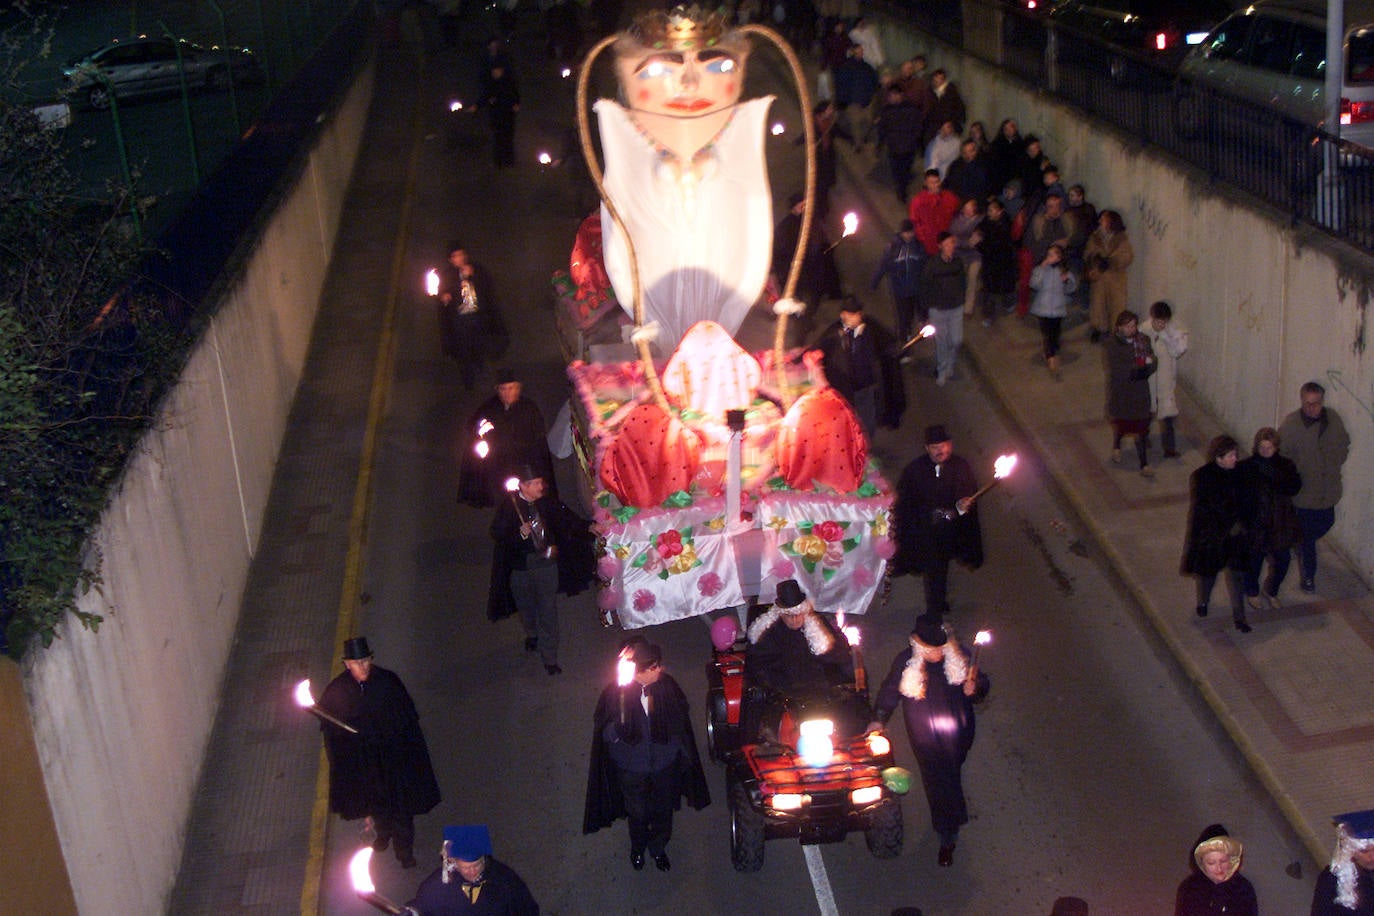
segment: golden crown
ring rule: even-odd
[[[636,18],[630,30],[633,37],[647,47],[657,50],[688,50],[711,47],[721,39],[727,28],[727,12],[722,8],[711,11],[703,10],[698,4],[688,7],[678,6],[667,12],[660,10],[646,13]]]

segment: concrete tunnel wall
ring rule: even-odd
[[[302,372],[372,94],[374,69],[364,67],[319,135],[295,186],[282,196],[233,287],[227,290],[179,382],[139,446],[90,546],[101,558],[103,585],[78,599],[81,610],[105,617],[98,633],[88,633],[69,618],[55,644],[26,658],[25,684],[36,744],[77,906],[82,913],[161,913],[179,868],[191,804],[214,719],[250,562],[255,552],[287,419]]]

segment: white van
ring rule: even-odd
[[[1320,128],[1325,124],[1324,98],[1326,34],[1326,0],[1260,0],[1228,17],[1185,56],[1177,72],[1187,81],[1269,107],[1295,120]],[[1343,139],[1374,149],[1374,0],[1346,0],[1343,79],[1340,134]],[[1187,133],[1199,125],[1186,123],[1204,112],[1180,109],[1180,130]]]

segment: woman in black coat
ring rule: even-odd
[[[1243,633],[1252,631],[1246,619],[1241,576],[1246,560],[1246,535],[1241,517],[1240,475],[1236,470],[1238,459],[1238,443],[1231,437],[1223,435],[1214,438],[1208,446],[1208,463],[1193,472],[1190,479],[1191,500],[1182,571],[1197,577],[1197,617],[1207,617],[1209,600],[1219,573],[1225,571],[1231,598],[1235,627]]]
[[[1175,916],[1213,916],[1220,913],[1229,916],[1258,916],[1257,897],[1252,884],[1239,873],[1242,857],[1242,843],[1228,835],[1224,825],[1214,823],[1203,831],[1193,849],[1190,862],[1191,874],[1177,887]]]
[[[1294,462],[1279,453],[1281,439],[1276,429],[1266,426],[1255,433],[1252,455],[1238,464],[1237,472],[1241,477],[1240,493],[1242,519],[1249,533],[1247,564],[1244,573],[1244,589],[1249,605],[1256,609],[1279,606],[1278,593],[1289,567],[1292,547],[1301,542],[1301,530],[1291,498],[1301,489],[1301,477]],[[1271,565],[1260,596],[1260,574],[1266,557]]]

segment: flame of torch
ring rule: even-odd
[[[861,646],[861,636],[859,627],[855,625],[845,626],[842,610],[837,616],[837,622],[842,633],[851,647],[851,655],[855,676],[855,689],[862,692],[866,690],[866,671]]]
[[[617,663],[617,683],[619,687],[624,688],[633,682],[636,671],[636,662],[626,653],[622,653]],[[625,691],[621,690],[620,695],[620,720],[623,725],[626,720]]]
[[[981,647],[990,643],[992,639],[992,633],[988,630],[981,630],[976,633],[974,640],[974,649],[972,655],[971,665],[975,666],[977,665]]]
[[[567,67],[563,67],[560,72],[561,78],[566,79],[570,77],[572,73],[571,69]]]
[[[484,439],[478,439],[474,446],[474,453],[480,458],[485,459],[489,453],[490,449],[489,443]]]
[[[505,480],[504,487],[508,493],[514,494],[519,490],[520,480],[516,477],[513,476]]]
[[[843,238],[849,237],[855,234],[858,229],[859,219],[858,214],[852,211],[845,213],[842,220],[843,226]]]
[[[480,419],[477,429],[477,434],[479,437],[483,437],[488,433],[494,430],[494,426],[489,419],[484,417]]]
[[[927,324],[920,329],[912,338],[903,345],[902,350],[903,350],[920,340],[935,336],[936,332],[935,326],[931,324]]]
[[[551,155],[547,152],[541,152],[538,155],[538,162],[542,165],[549,165],[553,162]]]
[[[464,110],[464,104],[459,100],[455,99],[450,102],[449,109],[452,112],[459,112]]]
[[[1011,474],[1017,463],[1017,454],[1012,454],[999,456],[994,463],[994,479],[970,497],[970,503],[974,502],[989,490]]]
[[[359,734],[356,729],[324,710],[319,708],[316,704],[311,691],[309,678],[298,683],[294,691],[295,701],[304,709],[319,718],[353,734]]]
[[[433,297],[438,295],[440,282],[439,276],[436,269],[430,269],[425,276],[425,282],[427,295]]]
[[[785,125],[781,122],[776,122],[771,126],[770,131],[773,136],[782,136],[785,132]]]
[[[386,913],[399,916],[407,911],[376,892],[375,885],[370,876],[370,862],[373,852],[372,847],[363,847],[356,852],[350,861],[349,868],[350,877],[355,893],[359,898]]]

